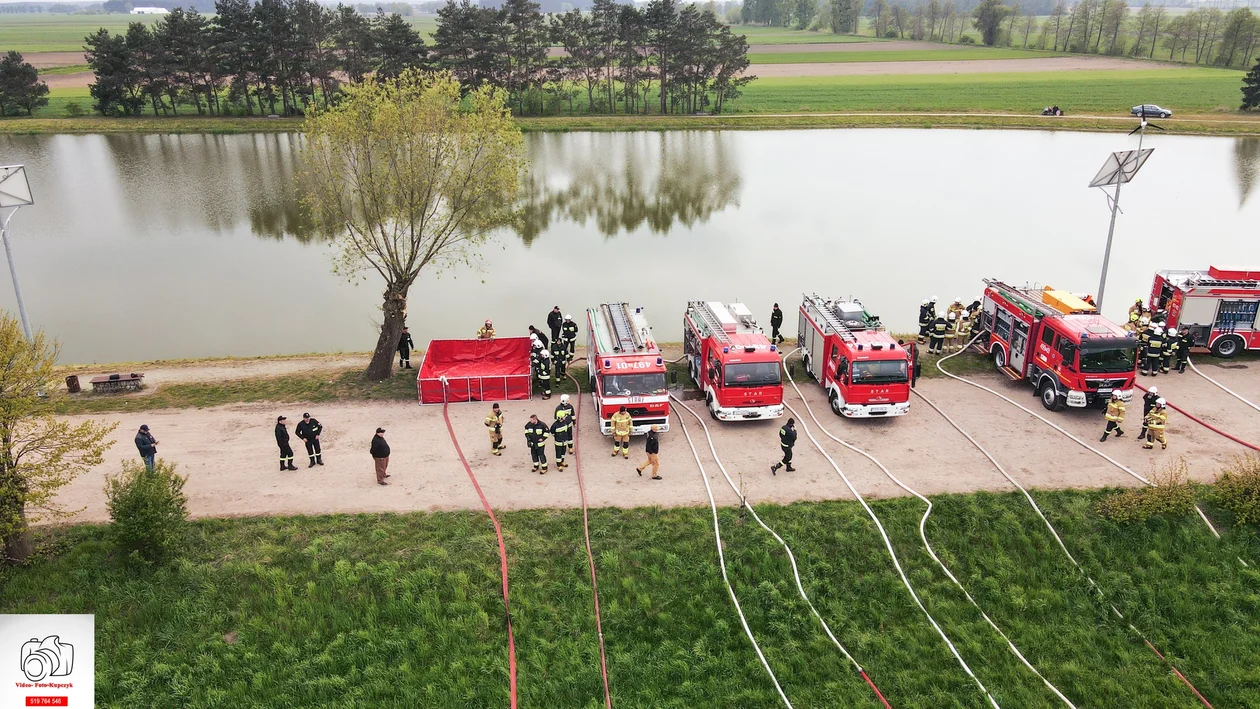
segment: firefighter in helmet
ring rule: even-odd
[[[477,339],[494,339],[495,333],[491,319],[487,319],[484,323],[483,327],[478,330],[477,335]]]
[[[570,398],[568,394],[562,394],[560,397],[560,404],[557,405],[554,412],[555,417],[559,418],[562,411],[576,424],[576,418],[575,409],[573,405],[569,403]],[[573,436],[571,434],[566,441],[569,454],[572,453],[574,448]]]
[[[619,408],[619,411],[613,414],[610,420],[614,444],[612,454],[613,458],[620,452],[623,458],[628,458],[628,449],[632,426],[632,418],[624,405]]]
[[[934,321],[930,336],[929,353],[941,354],[943,349],[944,342],[949,326],[945,318],[938,316]]]
[[[1167,446],[1165,433],[1168,417],[1165,398],[1158,398],[1152,411],[1145,417],[1144,425],[1148,432],[1146,440],[1143,444],[1143,448],[1152,450],[1155,440],[1161,444],[1161,450],[1166,450]]]
[[[572,432],[573,420],[564,409],[557,409],[554,422],[550,430],[551,435],[554,443],[557,469],[564,469],[567,465],[565,458]]]
[[[1160,373],[1165,374],[1170,373],[1170,366],[1175,353],[1177,352],[1180,338],[1176,328],[1169,328],[1164,343],[1161,362],[1160,363]]]
[[[1194,338],[1188,328],[1182,331],[1176,340],[1176,366],[1179,373],[1184,374],[1188,361],[1190,349],[1194,344]]]
[[[542,474],[546,474],[548,466],[545,447],[549,434],[549,427],[540,421],[536,414],[532,414],[524,428],[527,444],[530,450],[533,470]]]
[[[946,313],[952,313],[955,315],[955,319],[961,317],[965,310],[962,297],[957,297],[949,306]]]
[[[958,319],[956,326],[957,330],[956,345],[956,349],[960,350],[967,346],[971,339],[973,323],[971,318],[966,313]]]
[[[570,359],[567,345],[559,339],[551,341],[550,349],[551,357],[557,381],[562,377],[567,376],[567,365]]]
[[[944,349],[945,352],[954,352],[957,348],[957,327],[959,318],[957,313],[951,309],[947,313],[947,329],[945,335],[946,341]]]
[[[542,398],[545,400],[549,399],[551,395],[552,377],[552,368],[550,354],[546,349],[541,349],[535,361],[534,368],[534,373],[543,392]]]
[[[1117,438],[1122,437],[1124,433],[1120,426],[1124,419],[1126,414],[1126,406],[1118,392],[1113,391],[1107,405],[1105,417],[1107,422],[1105,430],[1100,439],[1101,442],[1105,442],[1113,429]]]
[[[575,347],[578,331],[577,325],[573,320],[571,314],[566,314],[561,328],[561,334],[568,348],[570,355],[575,354]]]
[[[933,323],[934,318],[930,308],[930,301],[925,298],[920,306],[918,320],[919,330],[916,342],[921,345],[927,343]]]
[[[1163,358],[1164,340],[1164,332],[1162,327],[1157,325],[1151,327],[1146,346],[1146,357],[1141,367],[1141,374],[1148,374],[1153,377],[1158,376],[1159,368]]]
[[[1148,431],[1146,423],[1146,418],[1154,408],[1156,402],[1160,400],[1161,398],[1158,392],[1158,387],[1152,385],[1143,397],[1143,424],[1138,436],[1139,442],[1146,438]]]
[[[1138,324],[1140,315],[1136,313],[1130,313],[1128,321],[1124,324],[1123,329],[1131,333],[1136,333],[1138,330]]]

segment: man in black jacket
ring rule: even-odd
[[[404,326],[397,349],[400,357],[400,368],[411,368],[409,361],[410,357],[410,352],[414,347],[414,343],[410,335],[407,327]]]
[[[373,459],[377,481],[379,485],[387,485],[385,478],[391,477],[387,472],[390,453],[390,448],[383,435],[386,432],[384,428],[378,427],[370,445],[370,453]]]
[[[545,447],[549,432],[548,426],[540,421],[536,414],[530,416],[529,420],[525,426],[525,433],[527,444],[529,448],[534,471],[544,475],[547,471],[547,463]]]
[[[552,311],[548,314],[547,323],[551,333],[551,339],[554,343],[560,341],[561,332],[564,318],[558,305],[553,307]]]
[[[777,474],[777,470],[785,466],[787,472],[794,472],[795,470],[792,466],[793,447],[796,441],[797,435],[793,418],[789,418],[784,426],[780,429],[779,434],[783,456],[782,461],[771,466],[772,475]]]
[[[286,425],[287,418],[282,415],[277,417],[277,422],[275,428],[275,435],[277,444],[280,450],[280,470],[298,470],[293,464],[294,453],[289,443],[290,437]]]
[[[636,468],[636,471],[641,477],[644,470],[650,465],[652,466],[652,474],[651,479],[656,480],[661,480],[662,478],[659,474],[659,442],[657,432],[660,427],[654,424],[647,435],[645,443],[646,461]]]
[[[774,303],[770,322],[772,329],[771,342],[774,344],[780,344],[785,341],[780,331],[783,321],[783,314],[777,303]]]
[[[295,431],[296,436],[304,441],[307,453],[310,459],[309,468],[318,465],[323,465],[322,458],[322,450],[319,438],[322,431],[322,426],[318,420],[311,417],[309,413],[304,413],[302,422],[296,426]]]
[[[578,328],[576,324],[572,319],[571,314],[566,314],[561,328],[562,336],[568,348],[570,354],[575,353],[575,345],[578,333]]]
[[[156,446],[158,442],[151,433],[147,425],[141,425],[135,439],[135,443],[148,471],[152,472],[155,466]]]

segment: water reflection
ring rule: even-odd
[[[1234,144],[1234,161],[1236,177],[1240,194],[1239,201],[1240,210],[1245,204],[1260,178],[1260,138],[1237,138]]]

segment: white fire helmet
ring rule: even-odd
[[[560,398],[562,404],[563,403],[568,403],[569,399],[569,395],[567,394],[562,394]]]
[[[953,322],[956,318],[956,313],[954,312],[949,312],[948,315],[948,320]]]
[[[542,358],[549,358],[550,356],[549,352],[545,349],[542,349],[540,354]]]
[[[922,305],[925,306],[929,305],[930,301],[928,299],[925,299],[922,301]]]
[[[1155,401],[1156,405],[1160,407],[1164,407],[1166,404],[1166,400],[1162,397],[1158,399]]]
[[[572,315],[570,314],[566,314],[565,317],[565,319],[570,320],[572,319]]]
[[[1170,328],[1167,333],[1171,336],[1177,336],[1178,332],[1175,328]]]
[[[531,341],[536,342],[538,342],[538,337],[536,333],[530,333],[530,337]]]
[[[954,300],[954,303],[958,304],[962,304],[963,300],[962,296],[958,297]]]
[[[1158,394],[1158,387],[1156,386],[1151,386],[1148,391],[1152,394]]]
[[[933,303],[937,302],[938,298],[934,295],[930,298],[930,302]]]
[[[1140,322],[1142,325],[1146,325],[1150,323],[1150,317],[1147,315],[1142,315],[1140,318]]]
[[[1162,326],[1158,325],[1155,325],[1153,329],[1154,333],[1158,335],[1162,335],[1163,334],[1163,330]]]

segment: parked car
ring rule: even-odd
[[[1131,110],[1131,114],[1135,116],[1167,118],[1171,117],[1173,114],[1172,110],[1163,108],[1157,105],[1151,104],[1142,104],[1144,105],[1134,106]]]

